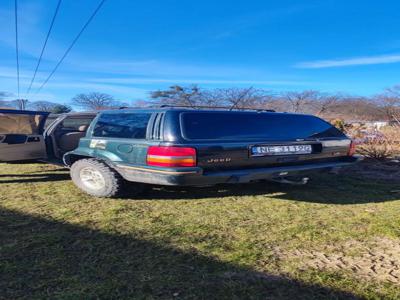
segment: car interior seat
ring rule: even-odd
[[[61,151],[66,152],[71,151],[77,148],[78,147],[80,138],[84,137],[88,128],[88,125],[83,125],[78,128],[78,131],[74,132],[70,132],[65,134],[61,136],[58,143],[61,150]]]

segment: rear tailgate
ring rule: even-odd
[[[347,156],[351,141],[341,132],[326,122],[316,117],[307,115],[259,112],[185,112],[181,114],[181,128],[183,137],[189,144],[197,149],[198,166],[206,169],[233,169],[265,167],[275,165],[298,164],[312,163],[317,161],[336,160]]]

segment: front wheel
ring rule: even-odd
[[[113,197],[117,195],[121,192],[124,180],[118,173],[103,162],[95,159],[81,159],[72,164],[70,171],[72,180],[76,186],[85,192],[93,196],[100,197]]]

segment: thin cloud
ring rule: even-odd
[[[30,82],[31,77],[29,73],[29,76],[25,75],[20,77],[20,82],[22,89],[20,97],[35,101],[44,99],[50,101],[60,102],[59,94],[63,95],[63,101],[68,101],[75,94],[82,92],[98,91],[113,94],[118,97],[127,98],[142,98],[146,96],[149,90],[136,87],[114,84],[110,82],[106,83],[100,82],[90,82],[82,78],[73,78],[70,76],[59,76],[56,80],[49,82],[44,93],[35,93],[35,91],[41,84],[40,80],[33,84],[33,91],[29,95],[23,92]],[[0,67],[0,91],[6,91],[10,92],[16,88],[15,69]],[[7,100],[13,100],[16,95],[12,95],[3,98]],[[21,74],[25,74],[26,70],[22,70]]]
[[[242,85],[300,85],[305,84],[304,82],[290,81],[284,81],[262,80],[242,80],[220,79],[202,79],[196,78],[192,79],[174,78],[142,78],[136,77],[134,78],[97,78],[89,79],[89,81],[96,82],[106,83],[121,84],[155,84],[159,83],[178,84],[203,84],[216,85],[221,84]]]
[[[355,66],[368,65],[383,64],[400,63],[400,55],[382,55],[380,56],[373,56],[352,58],[348,59],[336,60],[320,60],[316,61],[304,62],[297,63],[294,67],[299,68],[305,68],[312,69],[325,68],[340,67]]]

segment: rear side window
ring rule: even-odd
[[[181,114],[181,122],[182,134],[184,138],[192,140],[223,140],[254,139],[277,140],[286,140],[312,138],[335,137],[343,137],[344,134],[326,122],[314,116],[277,113],[273,113],[223,112],[186,112]]]
[[[114,113],[104,113],[100,115],[93,132],[93,137],[103,137],[126,138],[141,139],[145,139],[147,126],[151,115],[151,113],[120,113],[122,114]]]

